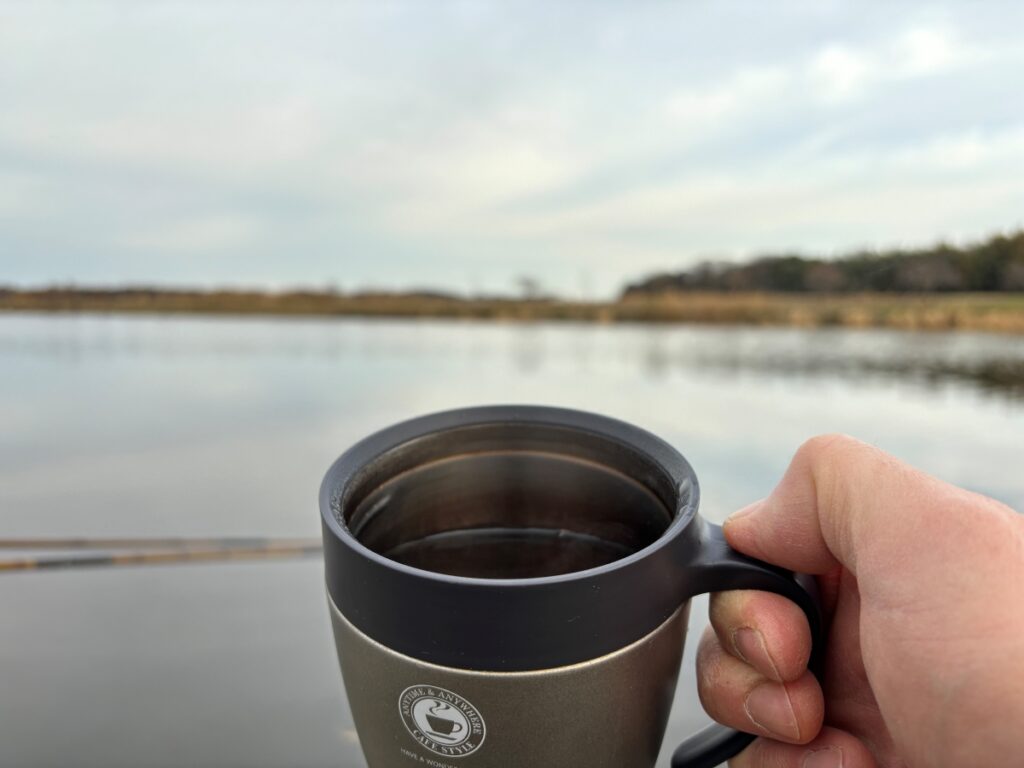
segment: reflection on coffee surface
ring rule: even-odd
[[[526,578],[562,574],[600,566],[634,553],[633,548],[584,535],[558,530],[512,528],[452,531],[401,545],[383,554],[398,562],[426,570],[455,575],[486,578]]]
[[[346,523],[362,543],[388,558],[413,567],[457,576],[502,579],[552,576],[601,566],[633,554],[657,540],[669,525],[673,514],[649,488],[619,471],[597,462],[548,452],[522,450],[456,455],[402,473],[381,483],[346,514]]]

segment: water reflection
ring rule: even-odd
[[[799,442],[818,432],[845,431],[867,439],[945,478],[1024,508],[1024,481],[1014,472],[1024,429],[1024,340],[1015,337],[863,331],[374,321],[2,316],[0,330],[0,518],[8,536],[81,535],[136,536],[317,536],[315,494],[324,469],[341,450],[373,429],[427,411],[490,402],[539,402],[599,411],[640,424],[675,444],[692,460],[704,489],[703,513],[714,520],[770,490]],[[0,612],[19,620],[0,624],[0,660],[6,695],[0,697],[0,765],[361,766],[333,655],[319,569],[315,562],[21,575],[0,578]],[[674,742],[704,719],[693,695],[691,641],[667,740]],[[691,639],[702,629],[704,609],[694,608]]]
[[[978,336],[962,339],[922,339],[914,334],[865,332],[843,333],[824,331],[803,333],[798,342],[768,337],[757,347],[737,350],[730,345],[709,349],[700,349],[694,359],[687,358],[691,350],[683,350],[676,360],[677,364],[733,374],[767,375],[809,379],[830,377],[840,379],[849,384],[888,380],[933,389],[951,384],[965,386],[983,393],[1017,400],[1024,396],[1024,342],[1012,337],[995,340]]]
[[[47,317],[16,316],[0,321],[0,362],[23,357],[70,361],[100,358],[216,359],[221,361],[246,358],[335,359],[357,357],[364,360],[467,357],[482,362],[506,355],[520,374],[541,371],[554,357],[585,370],[594,356],[639,364],[646,376],[656,378],[677,371],[724,375],[778,376],[805,379],[832,377],[848,381],[892,380],[929,388],[954,383],[1016,400],[1024,396],[1024,338],[984,334],[913,333],[888,330],[654,327],[530,323],[501,325],[454,321],[246,319]]]

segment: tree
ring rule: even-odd
[[[519,290],[520,296],[523,300],[530,301],[539,300],[542,296],[542,287],[540,281],[534,277],[525,275],[517,278],[516,283]]]

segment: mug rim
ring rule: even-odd
[[[434,413],[396,424],[359,441],[333,463],[320,488],[320,508],[324,542],[325,578],[329,599],[348,621],[367,636],[411,658],[452,668],[499,672],[524,671],[565,666],[603,656],[644,636],[662,624],[699,585],[695,569],[707,531],[698,511],[699,487],[693,469],[678,451],[651,433],[628,423],[596,414],[551,406],[502,405],[473,407]],[[636,552],[604,565],[562,574],[512,579],[470,577],[440,573],[399,563],[361,544],[342,518],[346,487],[352,489],[373,461],[398,446],[448,430],[511,423],[585,434],[612,454],[631,455],[642,460],[644,478],[633,477],[655,493],[675,516],[658,538]]]
[[[696,474],[689,462],[679,451],[653,433],[624,421],[593,412],[554,406],[513,404],[473,406],[436,412],[402,421],[372,433],[347,449],[331,464],[322,481],[319,492],[319,503],[323,527],[355,554],[372,561],[379,566],[413,577],[442,584],[507,588],[542,586],[589,579],[623,570],[656,554],[666,547],[688,527],[699,512],[700,488]],[[400,563],[373,550],[358,539],[341,517],[340,498],[346,486],[354,480],[361,469],[388,452],[419,438],[460,428],[510,422],[552,427],[593,434],[626,444],[663,469],[673,485],[672,520],[655,540],[631,554],[602,565],[555,575],[513,578],[472,577],[443,573]]]

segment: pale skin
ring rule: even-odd
[[[702,639],[698,655],[699,693],[705,708],[717,721],[761,736],[728,764],[734,768],[951,768],[1024,765],[1024,517],[992,499],[957,488],[925,474],[868,445],[841,435],[814,438],[799,449],[779,485],[767,498],[739,511],[725,523],[725,536],[735,549],[786,568],[818,576],[829,630],[822,686],[806,668],[810,647],[809,627],[798,607],[774,594],[750,591],[719,593],[711,599],[711,625]],[[1018,459],[1007,458],[1006,472],[1021,472]]]

